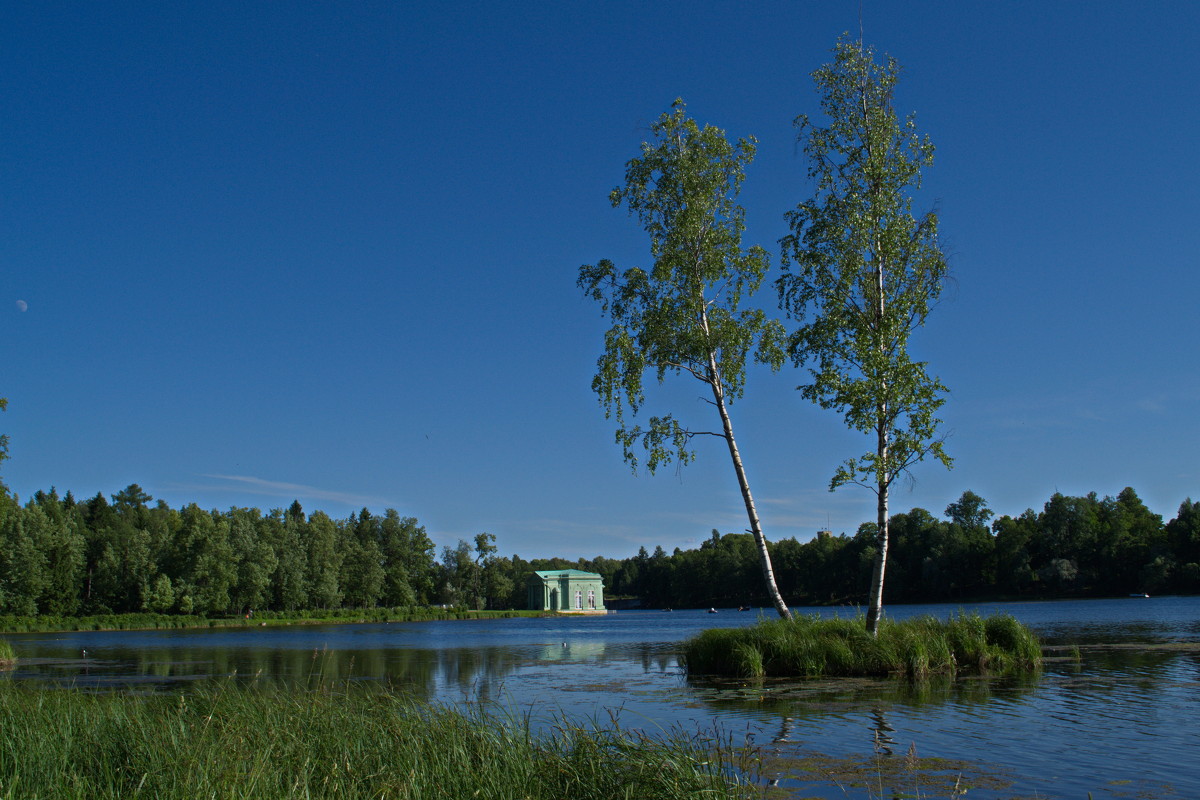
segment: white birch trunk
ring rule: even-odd
[[[877,461],[875,466],[877,482],[877,553],[872,575],[866,625],[868,632],[873,636],[877,636],[882,610],[882,601],[889,543],[888,516],[888,489],[891,477],[889,461],[889,404],[885,398],[877,407]],[[886,309],[885,298],[885,267],[881,256],[882,248],[877,237],[875,244],[876,333],[880,340],[879,348],[883,351],[884,345],[882,341]],[[887,397],[888,382],[886,376],[880,380],[883,398]]]
[[[720,378],[714,354],[709,353],[710,384],[723,427],[724,437],[727,443],[750,524],[750,529],[754,538],[765,583],[773,604],[780,616],[785,619],[791,619],[791,614],[776,584],[772,563],[745,471],[733,433],[731,421],[724,399]]]
[[[882,479],[877,486],[877,553],[873,569],[870,588],[870,596],[866,624],[868,632],[873,636],[877,635],[879,623],[882,613],[882,601],[889,543],[888,496],[888,482]],[[881,460],[887,457],[888,444],[886,435],[881,433],[878,450]]]

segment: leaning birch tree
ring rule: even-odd
[[[784,273],[777,281],[782,309],[801,324],[789,338],[790,353],[797,366],[808,366],[813,381],[800,387],[805,398],[843,414],[847,426],[873,438],[873,450],[840,466],[831,480],[830,491],[847,483],[865,486],[877,495],[877,539],[867,618],[869,632],[876,634],[880,618],[889,540],[888,495],[895,480],[928,455],[950,466],[934,414],[945,400],[946,387],[908,354],[909,336],[923,324],[939,296],[948,266],[938,243],[938,219],[934,210],[915,218],[910,194],[920,186],[922,169],[932,164],[934,149],[927,136],[918,135],[912,114],[900,121],[893,108],[893,93],[901,69],[892,57],[876,64],[874,50],[843,38],[835,48],[835,60],[813,73],[829,125],[821,127],[802,115],[796,122],[816,194],[787,215],[792,233],[782,239]]]
[[[747,359],[752,355],[778,369],[785,359],[783,327],[759,309],[742,306],[761,285],[770,263],[763,247],[741,248],[744,212],[735,200],[756,147],[753,139],[741,139],[732,146],[721,129],[699,126],[687,116],[681,99],[651,127],[652,139],[642,144],[642,154],[627,163],[625,187],[613,189],[610,198],[614,207],[627,206],[650,236],[651,267],[619,270],[609,259],[579,268],[578,284],[612,322],[592,385],[608,417],[617,419],[616,441],[636,473],[639,447],[645,451],[645,467],[651,474],[667,463],[687,464],[694,459],[693,439],[710,435],[726,442],[757,549],[766,589],[782,618],[791,615],[776,585],[772,563],[733,430],[728,406],[743,394]],[[645,427],[634,422],[645,402],[643,381],[649,373],[662,385],[668,376],[692,378],[706,388],[707,400],[720,420],[721,430],[698,430],[682,423],[673,413],[649,418]]]

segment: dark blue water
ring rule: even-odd
[[[344,679],[382,683],[439,703],[490,703],[532,714],[538,724],[550,726],[558,716],[646,730],[713,731],[714,724],[739,741],[748,740],[762,750],[764,780],[774,780],[800,797],[876,797],[893,788],[917,797],[949,796],[937,781],[969,783],[969,798],[1051,797],[1074,798],[1162,797],[1200,798],[1200,760],[1195,736],[1200,715],[1200,598],[1133,599],[941,606],[891,606],[887,612],[897,619],[921,613],[944,617],[961,609],[1009,613],[1029,625],[1051,646],[1079,645],[1080,657],[1051,658],[1040,675],[1008,680],[972,678],[913,685],[900,681],[836,680],[751,683],[689,681],[678,660],[679,643],[706,627],[750,625],[762,612],[622,612],[600,617],[314,626],[248,629],[6,635],[22,660],[10,679],[153,691],[209,680],[266,680],[305,684]],[[818,781],[797,766],[801,758],[825,775]],[[803,609],[799,612],[832,615],[831,609]]]

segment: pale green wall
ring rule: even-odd
[[[531,574],[528,584],[528,593],[529,607],[536,610],[559,611],[604,611],[603,583],[599,576],[592,577],[551,572],[544,578]],[[589,592],[593,593],[594,604],[589,604]],[[575,594],[578,593],[578,606]]]

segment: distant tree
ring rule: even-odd
[[[185,586],[184,598],[192,613],[206,614],[224,612],[231,606],[230,591],[237,577],[233,551],[229,541],[229,520],[214,512],[207,512],[192,502],[182,510],[183,525],[177,545],[177,562],[181,571],[179,575]],[[152,587],[148,580],[142,596],[151,595]]]
[[[508,602],[506,607],[516,609],[524,609],[528,607],[527,582],[533,569],[531,565],[517,554],[513,554],[509,560],[509,572],[511,580],[511,587]],[[611,581],[606,578],[606,586],[611,585]],[[613,562],[615,566],[620,562]],[[614,570],[618,567],[614,566]]]
[[[1126,487],[1114,498],[1105,498],[1100,507],[1100,539],[1097,550],[1098,560],[1107,567],[1097,578],[1097,588],[1107,593],[1123,594],[1132,590],[1144,591],[1148,588],[1142,585],[1144,579],[1150,580],[1156,590],[1166,584],[1173,568],[1173,559],[1169,559],[1165,529],[1161,516],[1149,510],[1131,487]]]
[[[637,555],[623,560],[621,566],[614,574],[613,582],[611,588],[611,595],[633,595],[643,597],[642,586],[642,575],[644,567],[650,558],[643,545],[639,550]]]
[[[127,513],[144,510],[153,498],[134,482],[113,496],[113,507],[120,513]]]
[[[383,561],[384,581],[382,601],[384,605],[394,607],[416,605],[416,593],[410,572],[411,564],[411,551],[414,546],[413,538],[417,531],[416,519],[410,518],[401,518],[396,509],[387,509],[380,525],[380,548]]]
[[[1167,538],[1174,560],[1179,566],[1174,582],[1174,588],[1178,591],[1189,593],[1200,593],[1200,502],[1194,502],[1189,497],[1180,505],[1176,517],[1167,524],[1165,530]]]
[[[318,609],[337,609],[342,603],[342,593],[338,578],[344,556],[338,547],[338,530],[332,519],[322,511],[312,513],[305,527],[306,536],[305,549],[307,554],[305,580],[308,607]]]
[[[674,562],[661,546],[656,546],[654,552],[645,565],[642,572],[643,578],[643,590],[641,596],[644,602],[653,607],[666,607],[672,603],[671,592],[674,575]]]
[[[371,608],[377,605],[383,593],[385,574],[383,567],[383,557],[380,545],[380,522],[364,507],[356,518],[352,515],[345,525],[343,540],[342,586],[346,605],[359,608]]]
[[[1100,559],[1103,537],[1102,502],[1094,491],[1083,497],[1068,496],[1055,492],[1047,502],[1038,518],[1040,537],[1033,569],[1053,592],[1072,591],[1090,585],[1100,578],[1103,568]],[[1069,562],[1073,567],[1068,570],[1056,562]],[[1085,568],[1081,580],[1079,565]]]
[[[24,510],[6,496],[0,499],[0,613],[23,615],[36,615],[39,610],[39,601],[46,589],[48,581],[45,556],[39,548],[36,540],[45,521],[45,514],[37,506]]]
[[[270,607],[280,610],[295,610],[303,608],[308,604],[309,588],[307,581],[308,565],[304,546],[308,533],[308,523],[303,520],[303,515],[290,514],[277,507],[262,517],[259,524],[260,538],[268,543],[276,557],[276,565],[271,580]],[[293,503],[292,510],[300,508],[297,503]]]
[[[147,511],[143,504],[123,504],[121,508],[109,505],[100,493],[85,505],[84,517],[87,522],[87,579],[84,608],[91,613],[126,613],[144,610],[157,568],[157,560],[151,536],[146,527]]]
[[[270,583],[277,566],[277,557],[269,541],[260,536],[258,522],[261,513],[256,509],[232,508],[226,515],[229,533],[229,544],[234,562],[234,579],[229,591],[230,600],[233,608],[244,613],[256,608],[261,609],[267,607],[270,590]]]
[[[807,399],[842,413],[849,427],[873,436],[873,449],[862,457],[846,461],[831,478],[831,490],[848,483],[869,487],[877,496],[877,542],[867,615],[867,629],[876,633],[881,612],[888,547],[888,495],[895,480],[928,455],[950,465],[937,432],[936,410],[944,403],[945,386],[908,353],[911,332],[923,325],[941,290],[947,266],[937,240],[937,215],[932,211],[914,218],[910,193],[920,186],[921,169],[932,163],[933,145],[916,131],[914,118],[898,119],[892,103],[900,69],[893,58],[877,65],[873,50],[843,39],[835,48],[835,60],[813,74],[830,125],[821,128],[803,115],[796,121],[816,186],[815,195],[788,214],[792,232],[782,240],[785,273],[777,282],[782,308],[802,325],[790,338],[791,355],[798,366],[808,365],[813,381],[799,388]]]
[[[146,601],[146,608],[150,611],[157,613],[168,613],[175,607],[177,600],[175,587],[170,577],[165,574],[159,574],[152,583]]]
[[[479,586],[478,574],[481,568],[475,560],[474,553],[470,544],[463,540],[459,540],[455,548],[447,546],[443,548],[441,567],[441,594],[443,603],[452,606],[474,608],[478,607],[478,596],[475,588]]]
[[[972,593],[983,587],[995,585],[995,543],[987,523],[994,515],[983,498],[968,489],[954,502],[948,505],[944,511],[950,522],[942,526],[945,539],[943,546],[944,568],[951,576],[949,587],[954,594]]]
[[[498,608],[505,602],[512,591],[512,580],[507,573],[507,564],[497,557],[496,536],[487,532],[478,534],[475,538],[475,561],[478,568],[474,575],[477,586],[475,590],[475,601],[478,608]]]
[[[1029,590],[1034,578],[1033,564],[1038,545],[1038,522],[1036,513],[1029,509],[1017,518],[1002,516],[993,523],[996,587],[1005,592],[1021,594]]]
[[[625,186],[611,191],[613,207],[625,204],[649,233],[652,267],[620,270],[609,260],[580,267],[578,284],[612,321],[592,385],[608,416],[616,415],[616,440],[635,472],[639,461],[634,449],[640,445],[647,454],[645,465],[649,473],[673,461],[682,466],[693,459],[692,440],[697,436],[713,436],[725,441],[757,548],[764,582],[780,616],[791,616],[778,590],[769,553],[731,422],[729,405],[743,394],[746,362],[753,349],[760,359],[778,367],[782,362],[781,327],[758,308],[742,305],[759,288],[770,262],[761,247],[741,248],[744,210],[734,202],[756,146],[752,140],[742,139],[732,146],[719,128],[702,128],[686,116],[684,103],[679,100],[651,126],[653,140],[642,144],[642,156],[628,161]],[[649,370],[662,384],[668,375],[692,377],[705,387],[722,426],[719,431],[698,430],[670,415],[650,417],[646,428],[632,422],[645,402],[643,380]]]
[[[74,615],[79,608],[86,547],[81,516],[75,508],[73,503],[69,506],[59,499],[53,487],[48,494],[38,491],[26,509],[26,520],[32,515],[34,508],[44,514],[44,522],[36,526],[41,532],[32,536],[35,545],[45,557],[45,584],[38,608],[44,613],[56,615]]]
[[[986,532],[989,519],[993,516],[993,512],[987,507],[986,500],[968,489],[962,493],[959,499],[946,507],[945,513],[952,523],[956,524],[966,530],[981,531]]]

